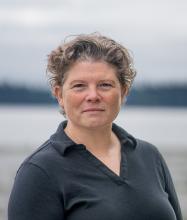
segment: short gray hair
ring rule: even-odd
[[[97,33],[92,34],[83,34],[75,36],[74,38],[70,40],[65,42],[60,45],[48,55],[47,71],[49,82],[52,88],[58,85],[62,85],[65,79],[66,73],[72,66],[75,62],[80,61],[88,60],[99,61],[103,61],[112,65],[116,69],[116,73],[118,78],[121,85],[129,90],[132,85],[134,79],[136,75],[136,71],[133,64],[133,60],[128,51],[125,47],[113,40],[107,37],[101,35]]]

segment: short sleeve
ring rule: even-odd
[[[61,196],[50,177],[48,176],[46,172],[39,167],[31,163],[25,163],[19,170],[15,179],[14,185],[10,197],[8,207],[8,220],[64,220],[63,200],[61,198]]]
[[[168,198],[175,212],[177,220],[183,220],[181,210],[178,199],[173,182],[170,172],[166,163],[162,155],[158,152],[159,156],[159,158],[163,175],[164,179],[165,190],[168,195]]]

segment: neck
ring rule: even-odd
[[[112,125],[106,125],[106,126],[94,129],[90,129],[82,127],[77,127],[68,122],[68,123],[65,129],[66,134],[76,143],[79,144],[83,144],[87,147],[86,148],[92,151],[99,152],[107,152],[111,150],[114,146],[116,143],[116,141],[118,141],[116,136],[113,132],[112,129]]]

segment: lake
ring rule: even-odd
[[[0,219],[6,219],[6,212],[9,194],[11,189],[16,171],[19,165],[23,160],[29,154],[46,140],[56,130],[58,125],[64,118],[58,111],[58,107],[54,106],[13,106],[0,106],[0,171],[1,175],[0,182]],[[122,110],[115,121],[119,125],[121,126],[134,136],[140,139],[146,140],[156,145],[164,156],[172,174],[183,212],[183,216],[187,216],[187,171],[186,173],[187,162],[187,109],[175,108],[143,108],[127,107],[123,110]]]

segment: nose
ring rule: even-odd
[[[89,88],[86,98],[86,101],[91,102],[99,102],[100,100],[100,96],[97,90],[97,88],[93,87],[95,88]]]

